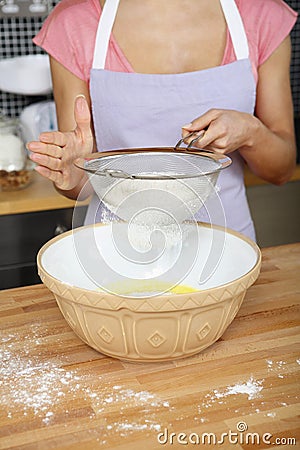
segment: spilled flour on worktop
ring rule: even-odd
[[[84,417],[91,420],[101,419],[101,426],[98,430],[102,437],[106,433],[116,432],[122,436],[135,431],[160,431],[161,426],[156,420],[156,413],[165,409],[169,411],[170,404],[147,390],[129,388],[117,384],[113,385],[105,376],[101,385],[93,386],[93,378],[96,374],[85,371],[83,363],[81,370],[70,368],[66,369],[62,366],[72,367],[69,361],[65,361],[63,356],[58,357],[47,355],[41,335],[37,336],[37,332],[43,333],[31,326],[32,334],[24,336],[20,344],[19,336],[7,335],[0,340],[0,422],[2,417],[13,419],[14,414],[26,416],[30,419],[40,419],[42,425],[54,425],[57,417],[62,415],[70,420],[74,420],[78,417]],[[110,408],[116,408],[116,403],[119,413],[119,422],[110,422],[109,417]],[[138,421],[130,421],[126,418],[133,412]],[[59,337],[55,345],[59,346]],[[40,346],[41,352],[37,351]]]
[[[210,393],[205,396],[204,399],[203,406],[206,408],[211,407],[213,403],[217,403],[221,404],[224,403],[224,399],[229,396],[238,394],[242,394],[247,395],[248,400],[252,400],[257,398],[261,396],[261,392],[263,388],[263,380],[255,380],[252,376],[246,382],[242,383],[241,382],[233,385],[228,386],[222,390],[214,390]]]
[[[284,378],[284,374],[286,374],[288,370],[288,367],[286,362],[281,360],[280,361],[266,360],[266,361],[268,368],[268,372],[274,372],[274,374],[276,374],[278,378]],[[295,361],[298,363],[298,360]]]
[[[20,416],[24,416],[23,427],[27,433],[40,422],[40,428],[61,425],[76,439],[76,433],[80,436],[81,429],[80,420],[85,420],[86,427],[85,431],[100,446],[106,446],[117,435],[125,438],[135,433],[151,434],[152,436],[174,423],[178,429],[187,423],[205,424],[210,422],[210,414],[222,410],[230,412],[240,418],[244,414],[260,414],[259,406],[266,408],[262,399],[264,379],[257,380],[252,375],[248,379],[229,384],[222,389],[203,390],[203,384],[208,374],[199,373],[199,391],[195,393],[198,397],[189,404],[183,405],[174,396],[175,387],[165,381],[164,389],[172,395],[168,399],[140,387],[138,383],[133,384],[132,377],[122,379],[122,371],[115,360],[103,358],[80,342],[78,347],[74,346],[75,337],[71,334],[61,338],[59,333],[65,331],[57,330],[58,335],[52,336],[54,344],[50,349],[45,324],[35,323],[27,326],[27,332],[21,336],[21,332],[4,336],[3,330],[0,339],[0,421],[13,427],[16,420],[20,421]],[[239,396],[246,398],[249,405],[246,410],[234,409],[233,396],[236,396],[237,405],[239,409]],[[282,370],[286,365],[282,361],[275,363],[268,359],[266,370],[271,371],[276,367]],[[67,357],[64,351],[67,345],[72,347],[72,353]],[[107,368],[105,375],[98,375],[97,370],[101,370],[101,366]],[[138,372],[141,367],[141,374],[145,373],[142,366],[136,366]],[[95,375],[100,381],[95,387]],[[268,411],[267,416],[272,418],[272,413]],[[277,403],[283,407],[287,404]],[[157,391],[161,392],[160,384]],[[295,362],[300,365],[300,359]],[[171,368],[176,370],[176,364]]]

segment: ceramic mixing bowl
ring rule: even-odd
[[[36,54],[32,54],[8,58],[0,59],[0,90],[6,92],[23,95],[33,96],[38,95],[38,96],[50,94],[52,90],[52,84],[49,59],[48,55]]]
[[[218,340],[237,314],[247,290],[255,281],[259,275],[261,260],[260,250],[254,242],[235,232],[198,223],[178,247],[146,262],[137,262],[133,255],[124,254],[123,240],[126,224],[119,224],[112,230],[109,225],[85,226],[65,233],[52,239],[41,248],[37,259],[39,274],[42,281],[54,294],[61,312],[72,329],[85,343],[104,354],[124,360],[139,361],[160,361],[177,359],[198,353]],[[121,238],[119,245],[116,236]]]

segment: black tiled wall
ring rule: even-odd
[[[36,17],[10,17],[0,18],[0,34],[1,38],[0,45],[0,59],[31,54],[36,54],[43,53],[41,49],[32,43],[32,39],[40,28],[45,18],[44,16],[42,17],[34,16]],[[21,95],[17,95],[0,91],[0,110],[3,114],[15,117],[19,115],[24,107],[34,102],[45,99],[45,97],[36,97],[38,96],[29,97]],[[57,4],[59,0],[50,1],[50,6],[51,8]]]

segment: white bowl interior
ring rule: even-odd
[[[132,247],[130,242],[124,237],[127,232],[126,223],[117,225],[93,226],[79,228],[49,242],[47,248],[41,251],[41,265],[46,272],[57,280],[72,286],[90,290],[107,290],[112,293],[111,286],[117,284],[125,286],[131,280],[147,280],[154,283],[153,286],[160,282],[169,283],[170,287],[177,284],[187,286],[197,290],[209,289],[223,285],[238,279],[250,271],[256,264],[259,256],[257,248],[238,235],[219,229],[211,228],[199,225],[189,228],[186,238],[175,245],[168,246],[162,251],[157,253],[156,249],[148,252],[136,252]]]
[[[50,68],[48,55],[26,55],[17,57],[4,59],[0,61],[0,90],[7,92],[24,95],[46,95],[52,91],[52,84]]]

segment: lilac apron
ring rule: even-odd
[[[250,63],[247,38],[239,12],[234,0],[220,0],[237,59],[233,63],[199,71],[176,74],[149,74],[114,72],[104,69],[108,45],[119,2],[119,0],[106,0],[99,23],[96,39],[93,66],[91,72],[90,87],[94,124],[98,151],[139,147],[172,146],[181,138],[181,128],[183,124],[188,123],[212,108],[230,109],[254,114],[256,86]],[[232,165],[221,173],[218,180],[219,194],[225,214],[227,227],[238,231],[255,240],[255,234],[244,187],[243,169],[244,161],[237,151],[229,155],[233,161]],[[99,205],[99,198],[94,195],[89,206],[85,223],[93,223],[105,220],[107,213],[103,205]],[[211,222],[206,208],[202,207],[195,217],[198,221]],[[212,221],[218,225],[225,224]]]

